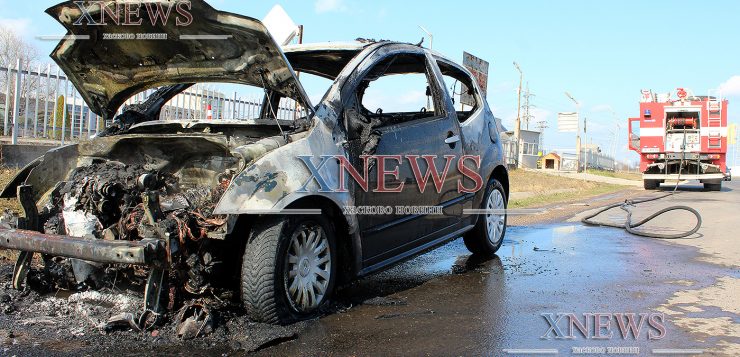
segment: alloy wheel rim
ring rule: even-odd
[[[486,226],[489,240],[493,245],[497,245],[501,239],[504,230],[505,220],[505,205],[503,196],[499,190],[493,189],[488,196],[486,204]]]
[[[287,252],[287,267],[286,292],[289,300],[296,310],[304,312],[317,308],[323,301],[327,293],[331,271],[331,253],[328,239],[322,227],[316,224],[301,224],[291,237]]]

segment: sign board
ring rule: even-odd
[[[651,90],[641,90],[641,102],[645,103],[649,102],[653,102],[653,94]]]
[[[487,85],[489,64],[488,62],[469,53],[463,51],[463,66],[470,71],[480,88],[481,92],[481,96],[485,99],[487,95]],[[469,94],[470,90],[463,84],[460,102],[465,105],[474,106],[476,102],[471,94]]]
[[[562,112],[558,114],[558,132],[578,132],[578,112]]]
[[[283,45],[287,45],[299,33],[299,28],[280,5],[275,5],[262,21],[265,26],[278,44]]]

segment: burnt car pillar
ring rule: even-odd
[[[24,212],[24,217],[18,219],[18,228],[36,231],[39,229],[38,211],[33,199],[33,188],[29,185],[19,185],[17,188],[17,196],[20,204]],[[28,272],[34,255],[33,251],[21,251],[14,266],[13,277],[12,283],[14,288],[18,290],[22,290]]]

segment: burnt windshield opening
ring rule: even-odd
[[[275,126],[278,131],[283,132],[293,131],[297,128],[305,127],[313,111],[300,102],[277,91],[257,86],[224,82],[201,82],[165,86],[140,92],[132,96],[121,107],[115,117],[98,136],[105,136],[129,133],[133,130],[140,132],[161,131],[165,128],[171,128],[180,132],[189,128],[213,125],[224,126],[255,125]]]

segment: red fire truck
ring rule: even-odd
[[[706,190],[719,191],[726,172],[727,134],[727,102],[718,95],[697,96],[683,88],[676,88],[676,99],[672,98],[673,93],[655,94],[649,90],[643,90],[640,105],[640,117],[629,118],[630,148],[640,154],[640,169],[643,174],[644,189],[654,189],[667,180],[698,180],[703,183]]]

